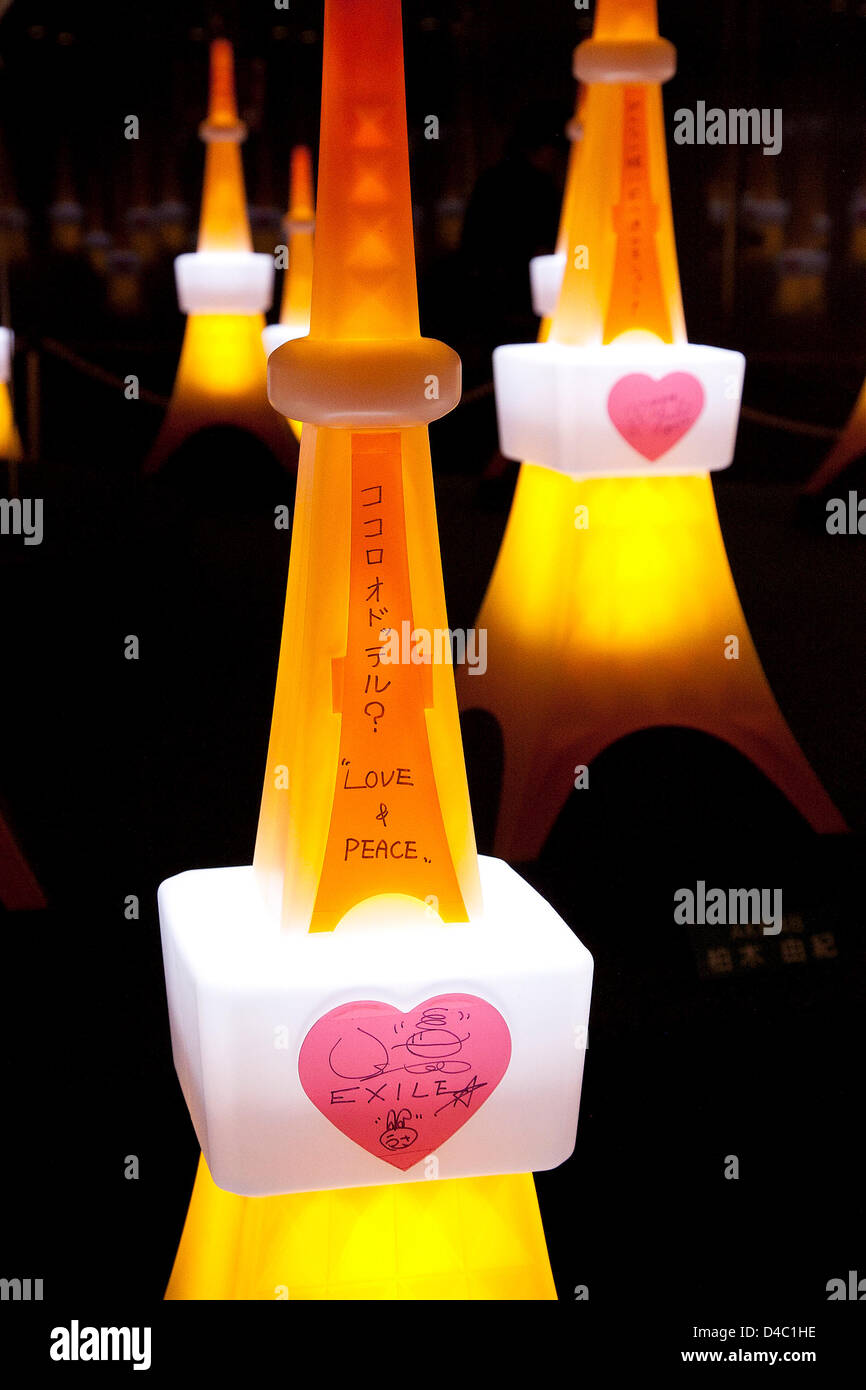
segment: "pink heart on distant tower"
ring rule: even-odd
[[[607,404],[608,413],[615,427],[628,444],[649,461],[655,461],[674,446],[696,422],[704,407],[705,395],[700,381],[691,374],[676,371],[657,381],[645,374],[635,373],[621,378],[611,389]]]
[[[307,1096],[335,1127],[369,1153],[406,1171],[437,1149],[475,1114],[503,1078],[511,1057],[511,1038],[506,1022],[496,1008],[479,997],[463,994],[443,994],[430,999],[405,1013],[383,1001],[356,1001],[334,1008],[311,1027],[301,1046],[298,1065],[301,1083]]]

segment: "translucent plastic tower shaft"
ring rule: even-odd
[[[381,661],[382,633],[447,630],[426,422],[450,408],[459,396],[459,363],[450,349],[419,336],[398,5],[388,5],[373,27],[382,40],[375,50],[368,39],[372,5],[332,4],[327,9],[315,259],[310,336],[284,344],[269,359],[272,400],[288,389],[304,424],[283,639],[255,862],[268,899],[286,929],[330,929],[358,901],[381,894],[402,895],[433,906],[445,921],[465,921],[479,900],[476,856],[450,661],[426,664]]]

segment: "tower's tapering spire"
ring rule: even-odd
[[[291,330],[291,336],[304,336],[309,332],[311,305],[315,224],[315,205],[311,152],[307,146],[295,146],[291,152],[289,202],[286,224],[289,258],[281,300],[280,324]]]
[[[221,37],[212,42],[210,52],[210,77],[208,115],[199,132],[206,145],[204,185],[197,246],[199,251],[251,251],[252,247],[240,147],[246,137],[246,129],[238,114],[235,93],[234,64],[232,44]]]
[[[400,339],[419,335],[404,87],[401,12],[399,0],[358,0],[326,6],[317,213],[316,269],[310,334],[317,339]],[[376,9],[376,44],[370,44],[371,10]]]
[[[593,40],[598,41],[614,40],[619,42],[635,40],[642,41],[658,38],[658,23],[657,0],[596,0],[593,33]]]
[[[310,323],[315,231],[315,202],[311,152],[308,146],[299,145],[292,148],[290,163],[289,206],[283,223],[287,240],[288,261],[283,278],[279,321],[265,326],[262,337],[266,356],[288,339],[307,336],[310,329]],[[293,433],[300,440],[302,426],[300,421],[289,420]]]
[[[625,332],[644,331],[666,342],[686,340],[669,192],[661,84],[675,72],[676,55],[672,44],[658,36],[656,0],[599,0],[592,37],[579,45],[575,55],[575,73],[586,86],[583,117],[594,138],[581,144],[580,187],[570,209],[571,237],[592,255],[592,274],[587,275],[584,262],[573,254],[567,257],[562,290],[550,337],[563,343],[611,342]]]

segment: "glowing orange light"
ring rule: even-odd
[[[24,458],[24,452],[20,436],[15,421],[10,389],[8,383],[0,381],[0,458],[11,464],[17,464]]]
[[[305,336],[309,330],[312,290],[315,205],[314,206],[311,152],[306,146],[297,146],[292,151],[290,171],[290,200],[287,220],[289,235],[288,243],[289,261],[281,302],[280,323],[291,328],[293,336]]]

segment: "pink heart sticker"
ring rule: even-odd
[[[334,1008],[311,1027],[301,1046],[298,1065],[301,1083],[307,1096],[337,1129],[374,1156],[406,1171],[438,1148],[472,1117],[501,1081],[511,1058],[511,1038],[506,1022],[494,1005],[468,994],[442,994],[426,1001],[405,1013],[385,1002],[356,1001]]]
[[[676,371],[657,381],[642,373],[631,374],[618,380],[609,393],[607,408],[612,423],[628,444],[649,461],[654,461],[671,449],[692,427],[704,409],[705,395],[701,382],[691,374]]]

